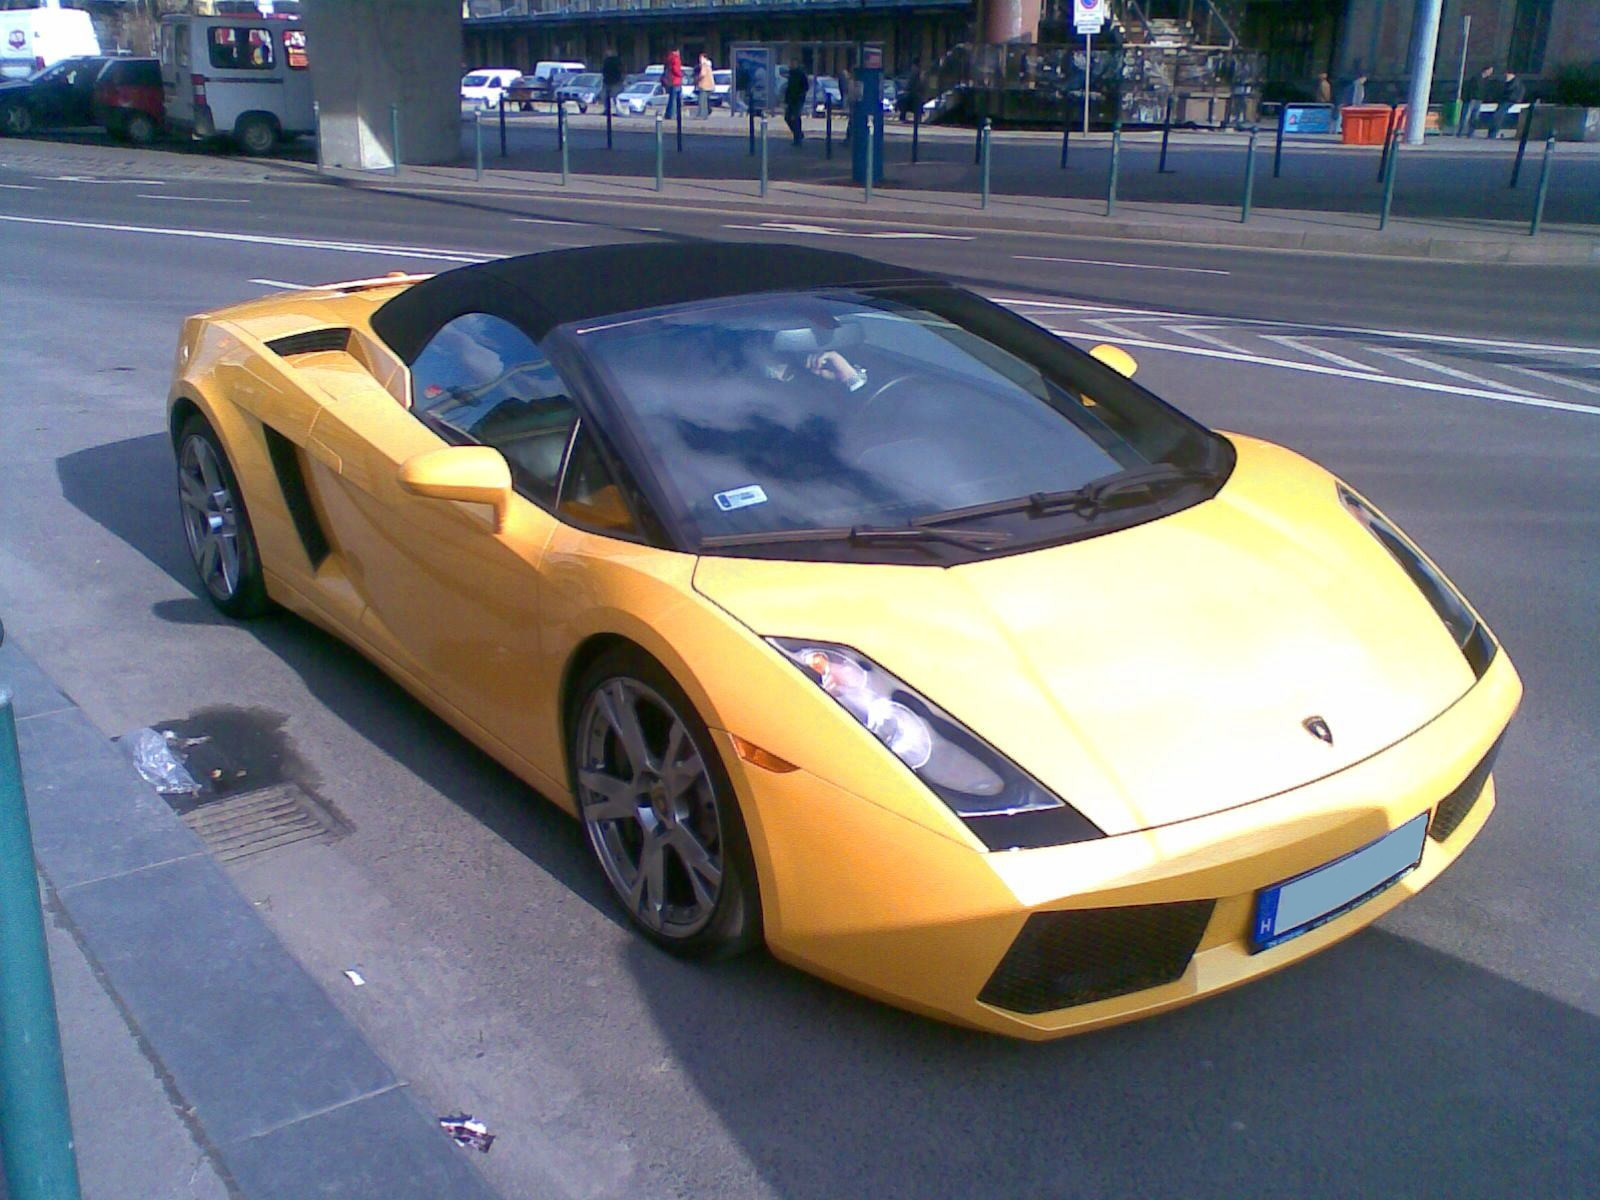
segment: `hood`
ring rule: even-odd
[[[1297,787],[1359,762],[1432,721],[1473,685],[1474,675],[1432,608],[1388,553],[1338,504],[1333,476],[1282,448],[1239,438],[1235,474],[1213,500],[1131,529],[1076,543],[949,568],[702,558],[694,575],[696,589],[759,634],[847,644],[869,656],[979,734],[1109,833],[1129,832],[1205,815]],[[1326,723],[1331,745],[1305,727],[1316,717]]]

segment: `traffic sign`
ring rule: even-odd
[[[1100,32],[1106,20],[1108,0],[1074,0],[1074,28],[1078,34],[1092,34]]]

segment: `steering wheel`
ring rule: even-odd
[[[891,377],[876,387],[859,409],[860,419],[882,418],[896,401],[906,401],[912,399],[912,384],[930,382],[926,375],[915,371],[908,371]],[[885,403],[886,396],[890,402]]]

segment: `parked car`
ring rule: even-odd
[[[93,89],[95,81],[110,59],[96,55],[65,59],[27,79],[0,81],[0,130],[11,136],[22,136],[43,128],[89,125],[93,123]]]
[[[59,0],[31,0],[25,8],[14,3],[0,3],[0,78],[25,80],[68,58],[80,58],[101,55],[101,48],[88,12],[78,8],[64,8]]]
[[[298,20],[176,14],[163,17],[159,42],[165,124],[172,131],[203,140],[228,136],[251,155],[268,155],[282,141],[316,130],[306,33]]]
[[[546,60],[537,62],[531,75],[534,81],[535,99],[553,102],[559,87],[571,79],[588,70],[587,64],[581,61]]]
[[[164,103],[159,60],[155,58],[130,58],[113,58],[103,69],[93,87],[93,114],[95,122],[103,127],[112,137],[143,145],[151,143],[162,129],[164,122]]]
[[[641,115],[648,109],[656,109],[665,110],[668,100],[668,92],[660,82],[642,81],[627,86],[614,97],[612,110],[618,115]]]
[[[586,113],[590,104],[602,101],[604,88],[603,77],[599,72],[586,72],[569,77],[557,88],[556,100],[575,104],[581,113]]]
[[[523,111],[530,110],[538,97],[538,81],[530,74],[520,75],[505,88],[502,99],[505,105]]]
[[[817,76],[812,80],[811,91],[811,101],[814,114],[818,116],[825,115],[826,107],[831,106],[837,112],[842,112],[844,105],[841,89],[837,78],[830,76]]]
[[[520,72],[509,68],[481,68],[468,73],[462,80],[460,94],[462,103],[475,104],[486,109],[499,105],[503,93],[520,79]]]
[[[713,70],[714,85],[711,100],[713,107],[720,107],[727,105],[733,78],[733,73],[731,69]]]

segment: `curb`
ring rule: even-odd
[[[324,1195],[359,1200],[497,1200],[494,1192],[310,975],[294,960],[193,834],[106,738],[9,637],[0,644],[0,679],[12,689],[36,861],[50,900],[167,1087],[176,1109],[232,1194],[247,1200]],[[81,1103],[115,1103],[114,1097],[78,1097]]]

